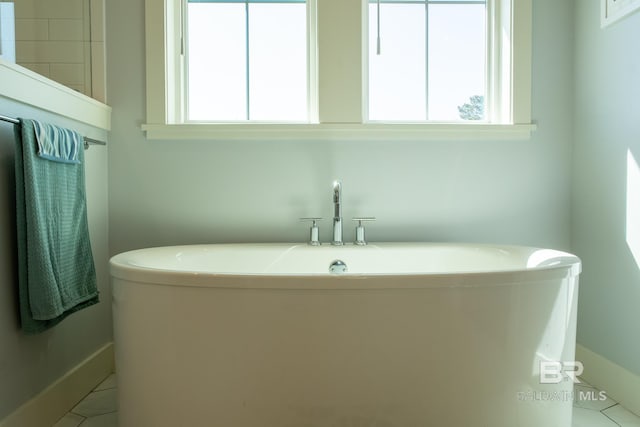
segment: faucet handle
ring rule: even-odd
[[[355,244],[363,246],[367,244],[365,238],[365,229],[362,223],[368,221],[374,221],[377,219],[374,217],[353,217],[352,220],[358,222],[358,225],[356,227],[356,237]]]
[[[310,238],[308,244],[314,246],[320,246],[319,235],[319,229],[316,223],[324,218],[318,217],[303,217],[299,219],[302,221],[308,221],[312,222],[310,229]]]

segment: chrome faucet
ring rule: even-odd
[[[333,202],[334,206],[333,225],[333,236],[331,244],[335,246],[340,246],[344,245],[343,238],[342,207],[342,183],[336,179],[333,183]],[[368,221],[375,221],[376,217],[354,217],[353,220],[358,222],[356,229],[356,239],[354,244],[361,246],[367,245],[365,238],[365,230],[363,222]],[[320,246],[319,233],[317,222],[323,218],[313,217],[299,218],[304,221],[311,221],[309,245],[316,246]]]
[[[342,195],[342,188],[341,182],[336,180],[333,184],[333,200],[334,206],[333,229],[333,238],[332,245],[343,245],[342,230],[343,230],[342,217],[341,201]]]

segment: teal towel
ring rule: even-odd
[[[80,163],[79,158],[79,153],[83,146],[84,140],[82,136],[74,131],[34,120],[33,122],[38,148],[38,155],[46,159],[67,163]]]
[[[19,293],[21,324],[24,333],[38,333],[56,325],[70,314],[98,302],[96,277],[88,230],[84,176],[84,150],[78,150],[78,164],[51,161],[37,155],[37,145],[33,121],[21,119],[15,130],[16,151],[15,168],[16,173],[17,229],[19,264]]]

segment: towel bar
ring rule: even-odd
[[[106,145],[106,142],[99,140],[93,139],[85,136],[84,138],[83,136],[84,142],[84,148],[87,149],[89,148],[89,145]],[[20,124],[20,121],[18,119],[9,117],[2,115],[0,115],[0,120],[15,124]]]

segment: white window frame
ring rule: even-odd
[[[141,126],[149,139],[264,140],[302,140],[311,139],[334,140],[465,140],[528,139],[536,126],[531,123],[531,78],[532,0],[487,0],[488,14],[488,100],[492,116],[488,123],[376,123],[366,121],[367,65],[368,36],[367,19],[368,0],[310,0],[308,18],[310,37],[309,41],[310,123],[285,124],[279,123],[184,123],[183,88],[184,69],[181,54],[183,47],[182,32],[183,2],[179,0],[145,0],[146,55],[147,65],[147,123]]]

